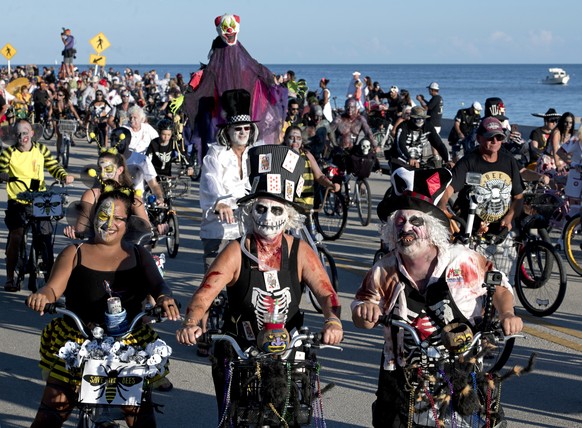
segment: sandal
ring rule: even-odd
[[[4,290],[8,292],[18,292],[20,291],[20,287],[16,285],[15,286],[14,280],[7,280],[4,286]]]

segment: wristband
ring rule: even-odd
[[[333,324],[338,326],[343,329],[343,327],[341,323],[338,319],[330,319],[325,321],[325,325],[329,324]]]
[[[185,319],[182,324],[182,326],[187,327],[194,326],[198,326],[199,322],[194,320],[195,319]]]

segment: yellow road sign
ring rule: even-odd
[[[105,50],[110,46],[110,43],[103,33],[99,33],[89,41],[93,48],[99,53],[100,53]]]
[[[17,52],[15,48],[9,44],[7,43],[1,50],[2,55],[8,60],[10,60],[16,53]]]
[[[104,67],[106,64],[106,57],[103,55],[90,54],[90,64],[93,65],[98,65]]]

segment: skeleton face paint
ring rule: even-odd
[[[240,30],[240,20],[239,16],[230,14],[226,14],[222,16],[215,19],[215,23],[218,34],[225,43],[231,46],[237,44],[237,37]]]
[[[399,252],[406,254],[411,254],[428,244],[428,235],[423,212],[415,210],[400,210],[396,215],[394,221],[394,226],[397,238],[397,245]]]
[[[261,198],[256,201],[253,206],[252,215],[254,223],[254,232],[261,237],[267,240],[272,240],[283,232],[287,224],[289,216],[286,206],[282,203],[273,200]]]
[[[117,201],[112,198],[109,198],[102,202],[95,214],[94,225],[96,235],[106,242],[110,241],[116,237],[119,233],[123,234],[125,231],[125,225],[127,221],[127,218],[124,205],[119,201]]]
[[[112,160],[107,158],[102,158],[104,159],[100,159],[98,163],[100,172],[101,179],[104,180],[110,179],[117,180],[118,178],[118,167]]]

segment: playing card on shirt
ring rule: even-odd
[[[267,192],[271,193],[280,194],[281,192],[281,175],[279,174],[267,174]]]
[[[286,155],[285,159],[282,165],[283,168],[292,173],[294,170],[300,155],[295,152],[291,150],[289,150]]]
[[[260,154],[259,157],[259,164],[258,171],[259,173],[263,173],[270,172],[271,170],[271,164],[272,156],[271,152],[266,154]]]

